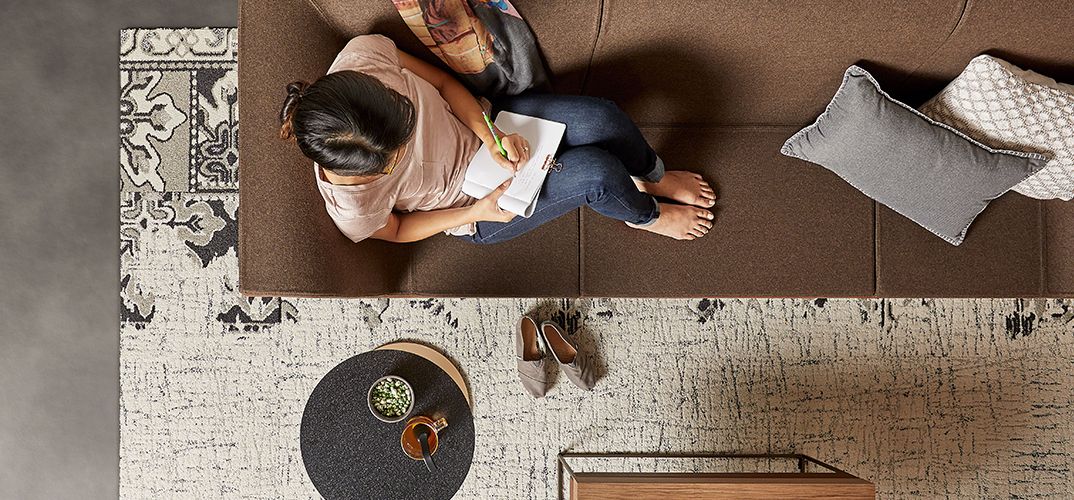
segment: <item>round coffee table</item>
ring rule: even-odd
[[[300,443],[302,458],[308,475],[319,493],[327,499],[376,498],[450,499],[460,487],[470,468],[474,449],[474,429],[473,418],[466,395],[454,378],[433,362],[420,355],[396,349],[379,349],[357,355],[344,361],[328,372],[315,387],[307,402],[301,422]],[[390,424],[379,421],[370,413],[367,403],[367,392],[371,384],[383,375],[399,375],[411,384],[415,393],[415,407],[407,419],[419,415],[447,419],[448,427],[441,431],[439,448],[433,456],[437,469],[429,473],[423,462],[414,460],[405,455],[400,446],[400,437],[406,421]]]

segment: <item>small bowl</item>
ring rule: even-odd
[[[394,423],[399,422],[407,418],[413,410],[415,397],[413,388],[406,380],[401,377],[393,375],[389,375],[380,378],[370,385],[367,394],[367,405],[371,413],[379,420],[386,423]],[[373,405],[372,396],[373,398],[373,390],[381,381],[394,380],[401,381],[405,386],[410,396],[410,401],[408,406],[402,415],[397,417],[387,417],[380,413]]]

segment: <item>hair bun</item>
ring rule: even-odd
[[[281,127],[279,134],[281,139],[288,140],[294,138],[292,120],[295,111],[306,91],[310,87],[310,83],[305,81],[295,81],[288,84],[286,88],[287,94],[280,112],[279,119]]]
[[[288,84],[287,87],[288,96],[289,98],[293,96],[301,99],[303,93],[310,87],[310,83],[305,81],[295,81]]]

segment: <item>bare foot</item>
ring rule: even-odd
[[[659,203],[660,215],[653,223],[645,226],[639,226],[627,223],[631,227],[644,230],[679,240],[693,240],[704,236],[713,226],[712,220],[714,216],[710,211],[691,206],[669,203]]]
[[[657,197],[667,198],[685,204],[703,208],[708,208],[714,206],[716,201],[716,195],[714,189],[703,178],[700,174],[686,171],[667,171],[662,179],[656,183],[634,180],[640,190]]]

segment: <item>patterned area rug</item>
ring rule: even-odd
[[[242,298],[236,289],[237,113],[235,29],[124,30],[121,37],[120,166],[121,187],[121,493],[124,498],[316,498],[299,454],[299,424],[304,402],[320,377],[341,360],[390,340],[410,339],[431,344],[450,354],[466,373],[474,394],[477,446],[473,467],[457,497],[491,499],[554,498],[557,453],[561,451],[804,452],[876,483],[881,497],[1074,497],[1074,301],[1048,300],[514,300],[458,299],[358,300]],[[596,352],[607,373],[593,394],[582,394],[561,377],[545,401],[525,397],[514,374],[512,326],[519,314],[536,309],[540,317],[560,319],[587,351]]]

